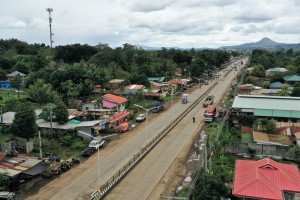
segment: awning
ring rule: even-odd
[[[73,119],[69,121],[68,124],[77,124],[81,123],[81,121]]]
[[[103,100],[103,106],[107,108],[113,108],[118,106],[118,104],[105,100]]]
[[[29,175],[34,176],[44,171],[48,168],[49,164],[41,162],[42,163],[39,163],[33,167],[27,170],[22,172],[24,174],[25,174]]]
[[[128,112],[123,112],[121,113],[120,113],[116,116],[112,117],[109,121],[111,123],[113,123],[124,118],[129,115],[131,114]]]

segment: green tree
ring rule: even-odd
[[[79,96],[81,92],[83,87],[82,83],[78,84],[75,84],[72,80],[68,80],[66,81],[61,83],[61,89],[63,92],[66,100],[67,98],[69,102],[70,102],[75,99]]]
[[[38,118],[43,119],[46,121],[50,121],[51,119],[51,111],[52,113],[52,118],[53,116],[53,110],[56,106],[56,105],[52,103],[47,103],[49,104],[45,104],[47,105],[43,107],[42,111],[38,117]]]
[[[11,178],[9,177],[7,173],[4,173],[0,172],[0,187],[4,187],[6,191],[8,189],[11,182]]]
[[[13,78],[12,78],[10,82],[13,88],[17,90],[18,96],[19,99],[20,97],[20,91],[22,87],[22,79],[20,75],[17,75]]]
[[[37,80],[32,86],[31,84],[27,90],[28,98],[32,101],[40,104],[44,104],[52,102],[52,103],[57,102],[60,98],[58,94],[54,91],[53,92],[52,87],[50,84],[46,84],[43,79],[37,79]]]
[[[263,84],[263,88],[269,88],[270,84],[270,82],[269,81],[265,81]]]
[[[66,105],[62,102],[58,102],[56,106],[53,110],[53,114],[55,115],[55,121],[56,121],[60,124],[66,124],[64,123],[68,122],[68,111]]]
[[[201,169],[199,178],[196,181],[196,183],[191,195],[191,199],[196,200],[203,200],[201,199],[210,200],[216,200],[220,199],[221,196],[226,196],[230,193],[220,176],[219,176],[215,174],[206,173],[205,174],[204,169]]]
[[[279,96],[289,96],[289,85],[287,84],[283,84],[283,85],[281,89],[278,93]]]
[[[20,107],[20,109],[15,115],[15,117],[11,126],[11,133],[22,138],[24,138],[28,140],[31,138],[33,138],[37,131],[36,117],[35,112],[29,103],[24,103],[22,107]]]
[[[265,70],[263,66],[262,65],[258,65],[253,67],[252,75],[259,77],[265,77]]]
[[[294,88],[293,88],[291,96],[296,97],[300,97],[300,83],[296,83],[298,84],[295,84]]]

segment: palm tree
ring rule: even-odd
[[[288,84],[284,84],[279,92],[278,91],[279,96],[289,96],[289,85]]]
[[[56,92],[52,90],[52,86],[51,84],[47,84],[41,79],[37,79],[37,80],[32,86],[31,84],[27,90],[27,94],[30,100],[37,103],[41,104],[52,103],[56,102],[59,98],[59,96]]]

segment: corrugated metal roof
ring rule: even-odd
[[[102,97],[107,100],[112,101],[118,104],[121,104],[127,101],[127,98],[126,98],[119,96],[111,94],[106,94]]]
[[[286,81],[298,81],[296,82],[300,81],[300,76],[296,75],[289,75],[291,76],[286,76],[282,78]]]
[[[120,83],[124,82],[124,79],[114,79],[112,80],[111,80],[107,83]]]
[[[300,192],[300,177],[298,167],[294,165],[278,163],[268,158],[257,161],[247,160],[237,160],[235,170],[233,191],[232,194],[236,196],[258,198],[266,199],[283,200],[283,191]]]
[[[269,88],[272,89],[278,89],[282,88],[283,84],[280,82],[274,82],[270,84]]]
[[[232,108],[243,108],[260,109],[279,110],[300,111],[300,98],[296,97],[291,97],[271,96],[265,96],[245,95],[240,95],[235,97]]]

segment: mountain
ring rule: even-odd
[[[152,51],[161,50],[163,48],[170,50],[171,49],[186,50],[188,51],[192,49],[192,48],[188,48],[172,47],[153,47],[141,45],[136,44],[138,45],[133,45],[139,48],[141,48],[145,50],[146,51]],[[200,48],[194,48],[196,50],[210,50],[213,48],[209,48],[204,47]]]
[[[289,49],[300,50],[300,43],[296,44],[292,44],[280,43],[274,41],[266,37],[257,42],[241,44],[241,45],[219,47],[219,49],[223,49],[230,50],[228,49],[235,50],[246,50],[261,49],[274,50],[279,49],[283,49],[287,50]]]

